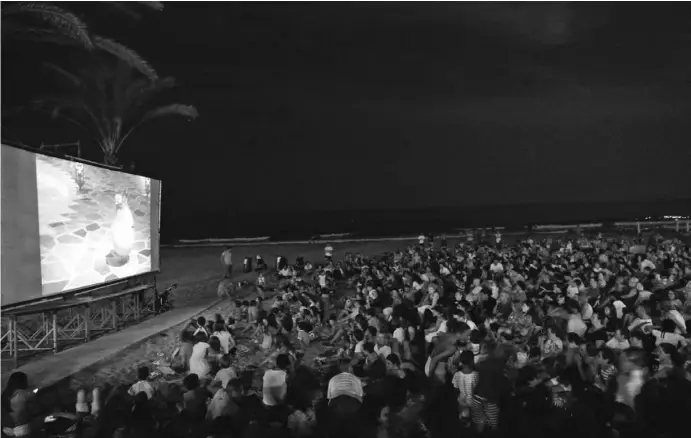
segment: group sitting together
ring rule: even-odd
[[[691,405],[690,333],[691,329],[691,251],[679,240],[650,239],[642,253],[630,250],[641,241],[599,235],[568,240],[524,240],[506,246],[498,236],[492,243],[470,241],[453,245],[424,238],[406,249],[370,258],[347,253],[342,260],[331,260],[306,271],[304,260],[292,267],[281,266],[273,299],[265,299],[263,281],[255,299],[235,302],[231,314],[193,321],[184,328],[171,365],[186,374],[181,386],[149,383],[149,369],[140,369],[139,381],[128,388],[103,389],[91,410],[77,405],[77,431],[85,436],[238,437],[443,437],[455,434],[501,436],[676,436],[683,433]],[[18,376],[3,391],[3,436],[18,436],[28,419],[32,395],[25,377]],[[253,369],[240,369],[237,354],[257,349],[268,357]],[[264,372],[256,385],[248,371]],[[236,341],[247,337],[255,342],[245,346]]]

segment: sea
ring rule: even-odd
[[[531,225],[627,221],[648,219],[661,219],[665,216],[691,216],[691,199],[648,202],[570,203],[459,206],[447,207],[415,208],[392,210],[305,211],[287,212],[246,212],[230,211],[209,215],[199,214],[191,216],[181,215],[179,211],[167,215],[165,209],[161,221],[161,242],[165,244],[187,239],[229,239],[267,237],[274,241],[305,240],[321,235],[347,234],[352,237],[392,237],[424,232],[439,233],[452,233],[458,229],[500,226],[508,230],[519,230]]]

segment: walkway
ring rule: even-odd
[[[22,371],[28,375],[32,386],[40,388],[51,386],[72,375],[107,358],[112,357],[133,346],[163,331],[187,321],[218,303],[218,299],[214,298],[207,302],[175,309],[119,331],[107,334],[90,342],[77,345],[59,353],[38,358],[14,370],[2,374],[2,388],[11,373],[15,371]]]

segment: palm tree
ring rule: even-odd
[[[89,63],[74,73],[52,64],[46,65],[55,72],[65,85],[64,91],[35,101],[33,108],[50,112],[53,117],[66,120],[93,134],[102,150],[105,164],[114,165],[118,163],[118,154],[130,135],[147,121],[164,116],[177,115],[192,120],[199,116],[195,107],[176,103],[159,106],[152,105],[152,99],[160,93],[175,86],[175,80],[169,77],[160,78],[152,68],[152,74],[144,74],[120,58],[101,54],[89,57],[95,62]]]
[[[155,71],[133,50],[111,39],[91,34],[85,22],[73,12],[57,5],[45,2],[32,3],[28,2],[4,2],[1,10],[3,49],[8,42],[32,42],[82,48],[88,51],[99,50],[104,50],[120,58],[145,75],[154,79]],[[135,19],[141,18],[136,7],[140,5],[153,10],[159,11],[163,10],[163,4],[159,2],[106,2],[97,3],[110,7]]]

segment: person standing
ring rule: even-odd
[[[333,258],[333,252],[334,250],[332,245],[328,243],[327,244],[324,249],[325,255],[325,259],[327,263],[331,262]]]
[[[226,267],[226,272],[223,278],[232,278],[232,270],[233,266],[232,259],[232,247],[228,246],[221,255],[221,261]]]

